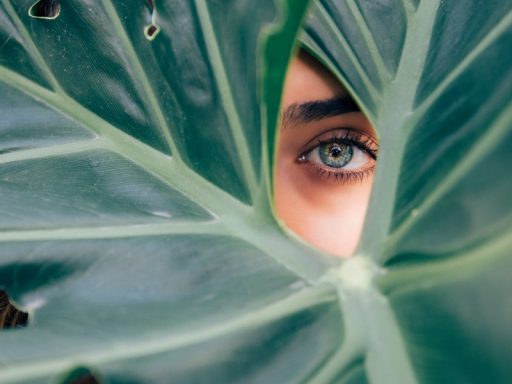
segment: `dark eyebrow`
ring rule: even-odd
[[[318,100],[299,104],[295,103],[286,108],[282,115],[282,126],[285,127],[319,120],[330,117],[341,115],[347,113],[360,111],[360,109],[353,99],[347,95],[346,95],[324,100]]]

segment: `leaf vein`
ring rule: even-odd
[[[43,73],[47,80],[48,80],[56,93],[65,94],[65,92],[44,59],[36,45],[30,36],[22,21],[21,21],[13,7],[8,0],[3,0],[3,3],[9,15],[14,22],[26,44],[25,48],[39,68]]]
[[[113,25],[124,48],[124,50],[140,82],[139,92],[144,93],[147,97],[143,98],[147,100],[152,115],[156,120],[156,125],[159,129],[161,134],[165,140],[175,160],[181,161],[181,157],[173,138],[171,132],[161,108],[156,95],[152,87],[142,64],[137,55],[133,45],[130,40],[122,23],[113,5],[111,0],[102,0],[105,9]]]
[[[502,113],[498,116],[494,123],[488,130],[478,141],[472,149],[465,155],[464,160],[460,162],[439,182],[438,187],[428,194],[427,198],[419,206],[415,207],[416,215],[409,215],[405,221],[392,233],[387,242],[386,249],[390,249],[399,242],[414,225],[459,181],[488,153],[498,144],[509,131],[511,122],[511,113],[512,103],[509,103]],[[388,252],[386,258],[390,257]]]
[[[225,114],[235,143],[243,171],[245,180],[253,202],[259,189],[258,182],[254,167],[250,158],[250,153],[248,143],[242,128],[241,120],[233,97],[232,90],[226,71],[214,28],[208,12],[208,6],[204,0],[195,0],[195,4],[198,16],[199,23],[202,30],[205,43],[211,60],[211,64],[217,85],[225,110]]]
[[[317,3],[319,13],[324,20],[326,25],[331,31],[338,40],[345,51],[349,57],[361,79],[372,98],[374,102],[377,102],[381,97],[380,93],[375,86],[371,81],[368,75],[364,69],[362,64],[348,42],[343,36],[325,8],[321,3]]]
[[[428,109],[442,94],[452,82],[456,79],[477,59],[479,55],[501,36],[502,33],[506,32],[512,23],[512,12],[510,12],[499,21],[491,30],[475,47],[464,59],[460,61],[457,65],[432,92],[417,108],[415,114],[417,115],[415,119],[419,119]]]
[[[387,80],[391,77],[378,48],[375,40],[373,35],[370,30],[368,25],[361,12],[357,4],[352,0],[348,0],[347,5],[358,25],[364,41],[373,60],[376,68],[377,69],[377,73],[381,82],[385,82]]]

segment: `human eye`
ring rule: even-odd
[[[377,158],[378,145],[376,139],[364,132],[348,128],[338,128],[324,132],[317,136],[307,143],[296,160],[297,164],[304,165],[306,170],[314,177],[326,182],[339,183],[350,183],[363,180],[374,172]]]

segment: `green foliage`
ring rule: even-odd
[[[30,314],[29,327],[0,331],[0,382],[44,383],[53,380],[68,382],[83,374],[111,383],[184,382],[337,383],[512,382],[511,280],[512,210],[509,202],[512,180],[507,173],[512,160],[511,6],[509,1],[373,0],[320,1],[314,4],[300,40],[346,84],[377,127],[381,142],[375,186],[363,239],[356,257],[343,261],[321,254],[283,233],[271,215],[270,180],[279,97],[286,66],[307,2],[301,0],[157,1],[154,18],[149,1],[63,1],[57,17],[51,20],[29,17],[34,0],[0,0],[0,231],[0,288]],[[152,22],[161,28],[150,36]]]

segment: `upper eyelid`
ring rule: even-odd
[[[379,149],[378,148],[378,143],[375,137],[367,132],[362,130],[351,127],[339,127],[326,130],[316,135],[311,139],[303,145],[299,151],[301,154],[306,153],[314,148],[318,145],[329,140],[332,136],[323,140],[321,139],[325,136],[339,132],[347,132],[347,136],[343,137],[339,137],[338,139],[346,139],[358,142],[357,137],[365,137],[371,140],[371,141],[375,146],[375,150]]]

